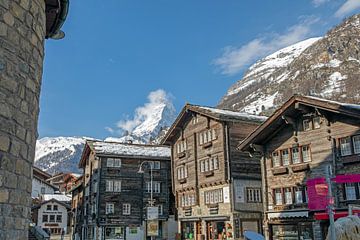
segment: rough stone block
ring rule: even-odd
[[[8,152],[7,151],[9,150],[10,144],[10,138],[7,136],[0,136],[0,151]],[[1,108],[0,106],[0,110],[1,112]]]
[[[3,190],[0,190],[0,203],[7,203],[9,199],[9,190],[5,189],[1,189]]]

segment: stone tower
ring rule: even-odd
[[[60,37],[64,34],[59,29],[67,16],[68,0],[55,1],[47,0],[0,0],[0,240],[22,240],[27,239],[29,222],[31,210],[32,167],[34,156],[37,133],[37,124],[39,109],[39,102],[44,52],[44,39],[50,37]]]

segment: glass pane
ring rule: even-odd
[[[349,155],[351,154],[351,150],[350,137],[348,137],[340,139],[340,145],[341,155],[344,156]]]
[[[300,163],[300,160],[299,151],[298,147],[294,147],[296,148],[292,148],[292,160],[294,164]]]
[[[354,153],[356,154],[360,153],[360,135],[356,136],[353,137]]]

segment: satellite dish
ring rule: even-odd
[[[265,240],[264,236],[258,233],[251,231],[245,231],[244,234],[245,239],[248,240]]]

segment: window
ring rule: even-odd
[[[340,141],[340,147],[341,155],[344,156],[351,155],[351,141],[350,137],[344,137],[346,138],[341,138]]]
[[[200,161],[200,172],[206,172],[215,170],[219,169],[219,161],[217,156],[216,156],[206,159]]]
[[[93,182],[93,187],[92,188],[93,192],[97,192],[97,188],[98,184],[97,182]]]
[[[217,139],[217,137],[216,130],[214,129],[211,129],[204,131],[200,133],[199,134],[199,143],[200,145],[205,144],[212,141]]]
[[[49,222],[55,222],[55,215],[50,215]]]
[[[114,192],[121,192],[121,181],[114,181],[113,184],[113,188]]]
[[[292,162],[293,164],[297,164],[300,163],[299,148],[297,147],[295,147],[291,149],[292,155]]]
[[[160,169],[161,167],[160,161],[155,161],[151,164],[153,164],[153,169]]]
[[[218,203],[223,202],[223,190],[221,189],[215,189],[217,190],[207,191],[206,191],[204,195],[205,195],[205,204],[214,204]]]
[[[279,188],[274,190],[275,198],[275,204],[277,205],[281,205],[283,204],[282,193],[281,189]]]
[[[58,210],[58,205],[53,205],[53,210],[56,211]]]
[[[360,152],[360,135],[356,135],[358,136],[353,136],[353,144],[354,152],[355,154],[359,154]]]
[[[51,211],[52,209],[52,205],[47,205],[46,209],[47,211]]]
[[[198,123],[199,119],[197,116],[193,116],[192,120],[192,124],[194,124]]]
[[[303,198],[303,194],[304,188],[300,187],[296,187],[294,188],[295,198],[295,202],[296,204],[300,204],[304,202],[305,202]]]
[[[113,192],[114,188],[113,189],[114,185],[114,182],[111,180],[106,180],[106,192]]]
[[[45,187],[41,187],[41,194],[45,194],[45,189],[46,191]]]
[[[114,204],[112,203],[106,203],[106,214],[110,214],[114,213]]]
[[[187,166],[182,166],[178,168],[177,169],[177,179],[184,179],[188,177],[187,168]]]
[[[354,183],[345,183],[345,188],[346,200],[355,200],[357,199],[356,194],[356,188],[355,190],[356,184]]]
[[[310,162],[311,160],[310,147],[308,146],[302,146],[302,158],[303,162]]]
[[[314,117],[313,119],[313,123],[314,129],[319,129],[321,126],[321,118],[319,117]]]
[[[272,163],[273,167],[279,167],[281,165],[280,162],[279,153],[277,152],[273,152],[272,155]]]
[[[261,189],[259,188],[247,188],[247,202],[261,202]]]
[[[131,213],[131,204],[126,203],[122,205],[122,209],[123,215],[130,215]]]
[[[187,149],[187,144],[186,140],[183,140],[179,142],[176,144],[176,150],[178,154],[181,153],[185,152]]]
[[[106,162],[107,167],[112,167],[117,168],[121,167],[121,159],[107,158],[107,164]]]
[[[62,215],[56,215],[56,221],[57,223],[61,223],[62,221]]]
[[[158,205],[158,214],[159,216],[163,215],[163,205]]]
[[[292,191],[291,188],[285,188],[285,204],[286,204],[288,205],[293,203],[292,195]]]
[[[181,207],[186,207],[195,205],[195,195],[193,194],[187,194],[185,195],[180,195],[179,198],[179,202]]]
[[[281,151],[282,161],[283,165],[286,166],[290,164],[289,150],[287,149],[285,149]]]
[[[305,119],[307,120],[303,120],[303,127],[304,131],[308,131],[312,129],[312,121],[309,119]]]
[[[153,193],[160,193],[161,191],[161,184],[162,183],[158,182],[153,181],[153,190],[152,188]],[[147,193],[151,193],[151,182],[146,182],[146,191]]]
[[[43,215],[42,218],[42,222],[45,222],[43,223],[48,222],[48,215]]]

